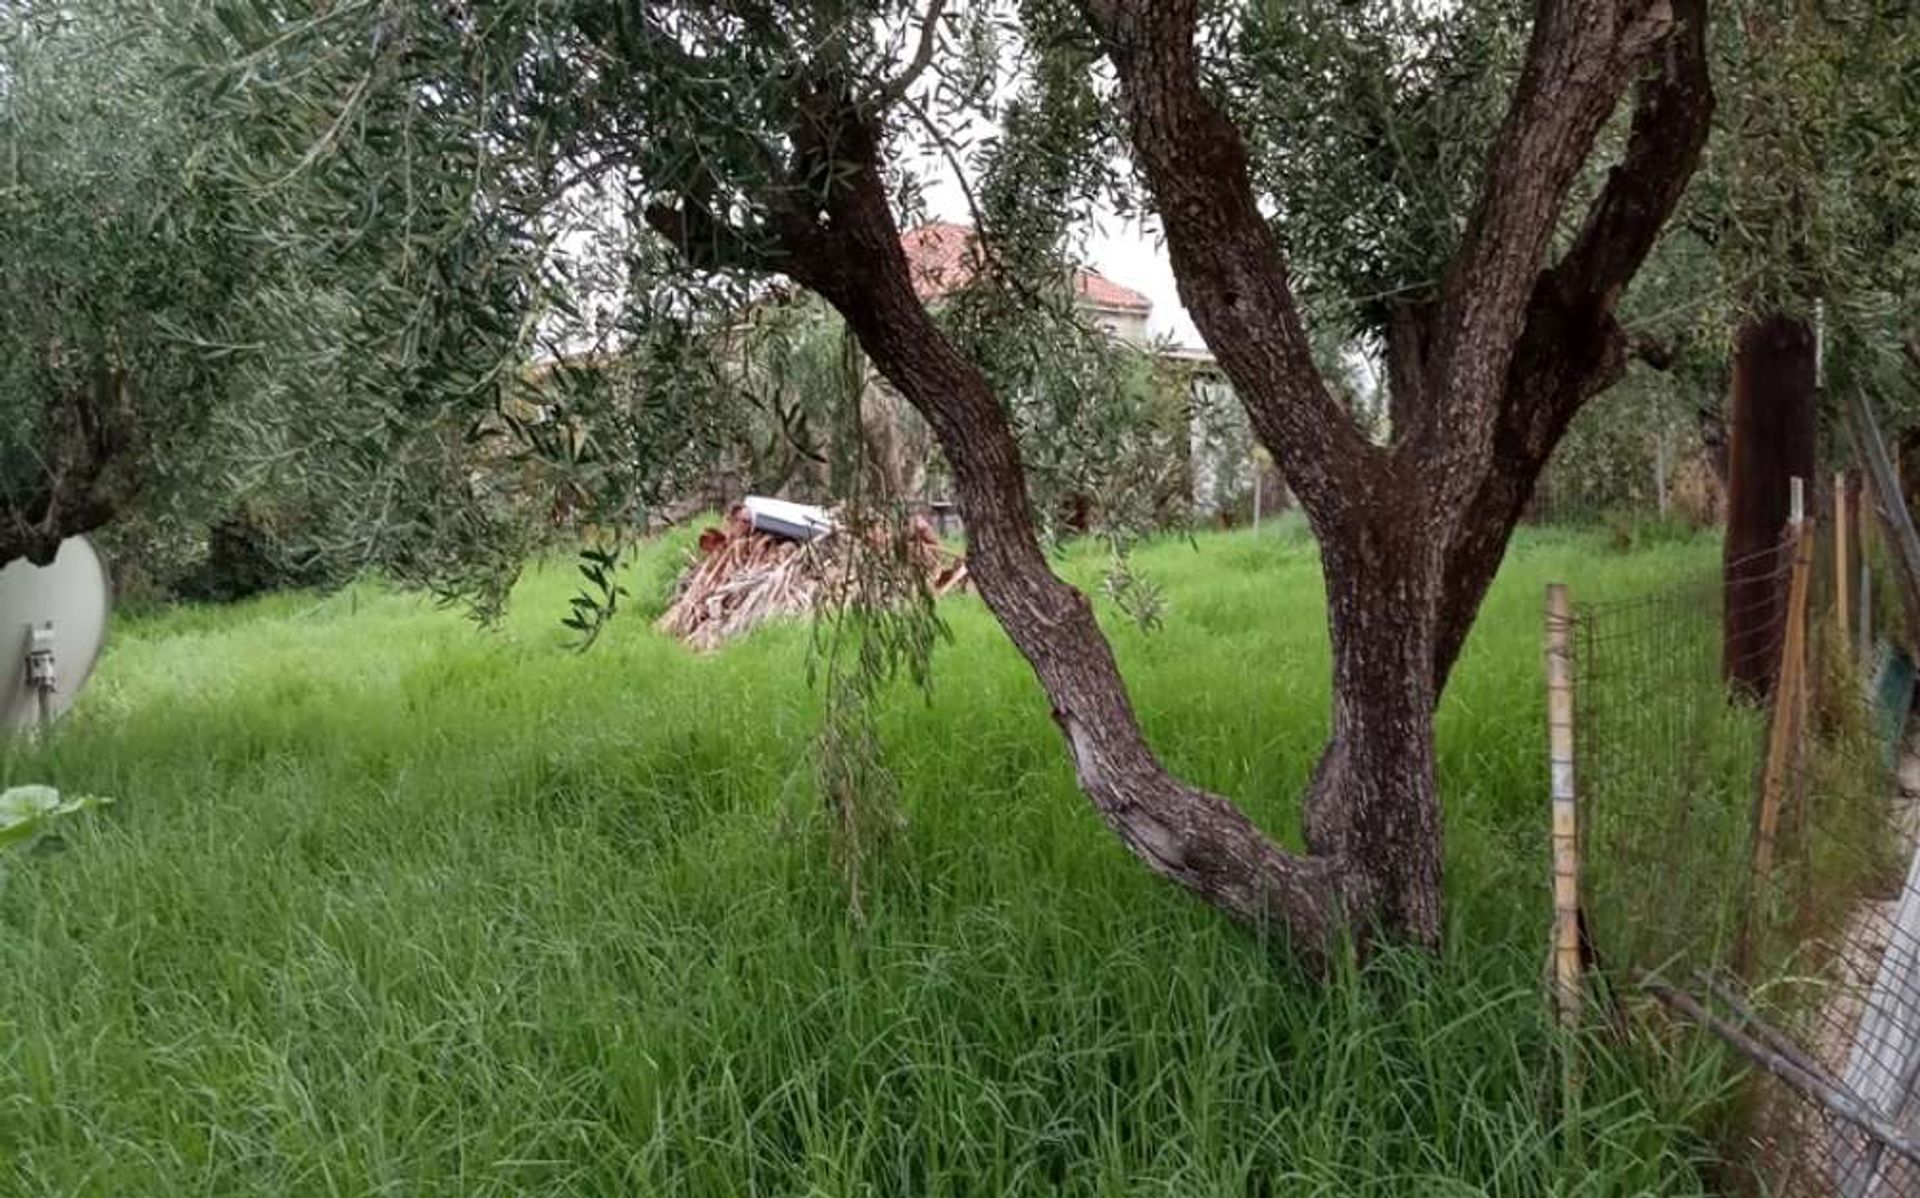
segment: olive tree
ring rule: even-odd
[[[1628,347],[1615,312],[1691,177],[1712,117],[1703,0],[1538,0],[1529,16],[1506,5],[1470,5],[1485,36],[1456,45],[1434,24],[1409,39],[1383,17],[1403,4],[1308,4],[1309,37],[1288,32],[1281,6],[1102,0],[966,6],[878,0],[815,3],[365,0],[356,4],[231,5],[185,16],[207,91],[288,166],[253,170],[326,195],[359,244],[401,236],[421,193],[457,192],[473,210],[537,242],[585,194],[616,215],[625,239],[621,351],[653,356],[689,311],[747,302],[776,279],[803,286],[837,311],[868,360],[929,425],[953,475],[978,591],[1036,674],[1090,803],[1142,864],[1236,918],[1276,929],[1311,959],[1349,935],[1436,944],[1442,931],[1442,825],[1434,756],[1434,709],[1533,485],[1575,412],[1622,373]],[[1006,343],[990,307],[1058,303],[1058,255],[1099,206],[1136,194],[1158,220],[1185,304],[1321,543],[1333,654],[1332,731],[1304,798],[1305,848],[1283,847],[1233,804],[1170,773],[1148,743],[1091,604],[1051,568],[1009,399],[1031,359]],[[1306,236],[1326,207],[1290,191],[1304,176],[1274,156],[1302,149],[1311,120],[1364,93],[1378,114],[1428,125],[1417,146],[1386,126],[1330,129],[1333,148],[1384,137],[1362,175],[1387,198],[1360,213],[1381,251],[1351,278],[1331,269],[1339,241]],[[900,239],[929,164],[960,168],[995,277],[976,320],[942,323],[919,296]],[[1308,295],[1377,340],[1391,369],[1391,423],[1363,425],[1318,369],[1289,251],[1298,251]],[[565,279],[539,265],[525,276],[547,305],[529,340],[580,322]],[[1426,176],[1421,154],[1445,180],[1417,209],[1390,196]],[[435,285],[503,267],[445,258]],[[459,154],[451,165],[414,149],[433,127]],[[1327,101],[1303,114],[1275,101],[1292,89]],[[660,448],[641,421],[628,457]],[[439,299],[442,321],[470,319],[466,304]],[[1384,274],[1391,303],[1356,293]],[[1372,70],[1371,91],[1341,91]],[[645,401],[671,408],[670,386]]]
[[[0,20],[0,360],[0,560],[49,561],[64,537],[104,529],[121,567],[201,554],[235,515],[266,512],[331,576],[374,563],[424,577],[472,572],[475,560],[518,560],[527,543],[470,492],[476,414],[495,394],[499,344],[514,344],[526,294],[510,271],[514,250],[459,192],[421,187],[412,200],[414,234],[356,242],[333,193],[274,186],[287,169],[273,130],[221,123],[208,96],[176,86],[179,50],[139,12],[111,4],[14,4]],[[277,176],[230,169],[239,160],[277,164]],[[431,237],[448,212],[457,211],[457,236]]]
[[[191,169],[183,114],[158,98],[159,72],[149,56],[55,6],[23,6],[10,11],[0,38],[0,293],[0,564],[21,557],[48,562],[64,537],[100,526],[125,508],[170,458],[187,457],[221,386],[223,360],[237,348],[202,336],[233,328],[225,318],[248,279],[247,264],[222,225],[219,187]]]

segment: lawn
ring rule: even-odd
[[[817,718],[805,626],[776,627],[702,658],[627,616],[582,655],[557,624],[572,586],[565,562],[532,570],[498,630],[376,586],[121,618],[94,684],[49,746],[0,759],[0,782],[42,781],[119,800],[74,822],[64,849],[23,860],[0,888],[0,1193],[17,1194],[1499,1195],[1697,1193],[1710,1162],[1702,1131],[1717,1109],[1714,1072],[1596,1048],[1577,1136],[1567,1137],[1555,1103],[1554,1036],[1539,993],[1548,912],[1540,596],[1547,580],[1575,580],[1585,596],[1624,594],[1716,559],[1708,538],[1621,552],[1592,537],[1523,533],[1488,603],[1439,717],[1451,908],[1447,955],[1436,963],[1391,953],[1326,988],[1304,981],[1268,948],[1134,866],[1079,796],[1035,682],[975,598],[951,599],[931,698],[902,687],[881,720],[909,822],[853,921],[829,863],[804,756]],[[1150,634],[1103,608],[1151,738],[1178,771],[1237,798],[1275,835],[1297,842],[1296,798],[1325,727],[1327,654],[1315,549],[1299,527],[1149,545],[1138,566],[1166,590],[1168,619]],[[639,606],[657,606],[685,537],[649,548],[629,579]],[[1084,582],[1099,572],[1091,549],[1065,563]]]

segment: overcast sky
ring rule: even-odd
[[[1176,283],[1155,221],[1149,226],[1135,220],[1123,220],[1109,215],[1088,242],[1090,265],[1115,281],[1145,293],[1155,304],[1150,324],[1152,334],[1170,336],[1176,343],[1197,347],[1203,342],[1178,297]]]

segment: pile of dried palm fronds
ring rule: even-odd
[[[673,601],[656,626],[700,650],[710,649],[772,617],[809,613],[821,602],[838,601],[851,588],[868,591],[892,589],[874,581],[882,572],[862,572],[850,558],[849,539],[856,534],[837,519],[834,528],[806,542],[754,530],[743,507],[735,507],[721,527],[704,529],[699,539],[698,552],[676,584]],[[963,558],[943,547],[926,521],[914,516],[900,546],[885,546],[888,531],[875,526],[865,534],[873,552],[903,552],[934,595],[944,595],[966,585],[967,573]],[[888,602],[900,596],[885,594],[859,594],[861,602]]]

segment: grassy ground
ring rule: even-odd
[[[775,628],[701,658],[624,619],[588,655],[570,653],[556,622],[572,585],[563,566],[531,575],[505,629],[479,633],[455,615],[370,587],[123,620],[92,688],[50,748],[0,761],[0,782],[45,781],[120,799],[79,821],[62,853],[35,855],[0,889],[0,1191],[9,1194],[1624,1194],[1696,1192],[1712,1078],[1601,1055],[1593,1061],[1576,1159],[1553,1112],[1552,1034],[1538,995],[1547,916],[1539,593],[1555,577],[1622,593],[1713,559],[1710,541],[1619,553],[1579,536],[1526,535],[1513,550],[1439,719],[1453,926],[1442,962],[1392,956],[1325,989],[1299,980],[1258,943],[1134,867],[1078,796],[1035,683],[974,598],[954,599],[931,702],[903,690],[884,714],[910,827],[854,926],[813,830],[804,752],[816,717],[804,627]],[[1150,735],[1178,770],[1236,797],[1280,837],[1296,839],[1295,799],[1325,725],[1326,647],[1314,549],[1297,528],[1153,545],[1139,563],[1168,593],[1168,625],[1153,636],[1109,619]],[[635,592],[657,596],[674,565],[664,546],[637,567]]]

